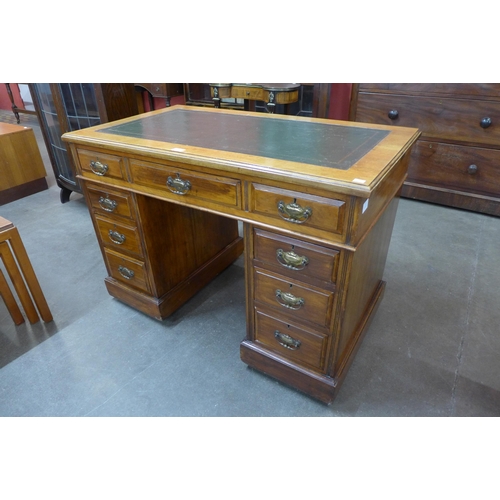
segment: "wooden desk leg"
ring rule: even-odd
[[[25,248],[18,231],[16,227],[11,229],[10,240],[12,248],[31,293],[34,301],[44,322],[49,322],[53,320],[52,315],[36,276]]]
[[[25,322],[24,318],[9,287],[4,275],[0,269],[0,294],[1,295],[13,320],[16,325],[19,325]]]
[[[4,262],[6,268],[28,318],[31,323],[37,323],[40,319],[34,305],[28,290],[24,282],[23,277],[20,272],[7,242],[0,242],[0,256]]]

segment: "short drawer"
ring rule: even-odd
[[[96,216],[95,220],[97,224],[102,243],[106,246],[122,251],[130,252],[140,256],[143,254],[137,227],[124,225],[111,220]]]
[[[332,283],[336,281],[339,257],[339,252],[335,250],[262,230],[255,228],[254,249],[254,261],[266,267],[273,267],[289,277],[305,281],[312,280],[317,280],[327,283]]]
[[[327,198],[259,184],[252,184],[250,206],[250,211],[254,213],[264,215],[280,222],[280,226],[299,231],[314,229],[336,234],[343,234],[346,202],[342,199]]]
[[[104,190],[100,187],[94,186],[89,183],[86,187],[90,200],[90,204],[92,208],[96,213],[109,214],[116,216],[132,219],[134,218],[132,207],[133,205],[132,195],[128,193],[111,190]]]
[[[126,179],[126,175],[125,171],[124,162],[121,157],[100,152],[78,149],[78,157],[83,173],[92,178],[107,178]]]
[[[419,141],[413,149],[410,161],[407,181],[462,191],[470,192],[500,197],[500,151],[481,148],[467,147],[424,141]]]
[[[322,334],[302,327],[298,327],[271,316],[257,309],[255,311],[255,322],[256,324],[254,341],[259,344],[285,358],[302,365],[308,367],[321,371],[325,371],[325,362],[328,345],[328,336]]]
[[[144,291],[149,292],[148,280],[144,262],[119,254],[108,249],[105,249],[105,254],[108,267],[108,271],[112,277],[127,285]]]
[[[500,139],[500,102],[494,101],[429,97],[359,93],[356,120],[362,122],[379,123],[400,126],[418,127],[422,132],[421,139],[441,140],[455,142],[465,142],[498,146]],[[482,120],[489,120],[491,124],[483,123],[486,127],[481,126]]]
[[[308,284],[286,279],[286,278],[262,269],[254,268],[254,300],[271,307],[277,309],[282,313],[297,321],[308,321],[317,324],[318,326],[328,328],[331,318],[334,294],[332,291],[326,291]]]
[[[165,193],[170,194],[172,198],[184,198],[192,200],[206,201],[237,208],[241,208],[241,184],[239,180],[219,176],[211,175],[183,169],[171,164],[158,165],[132,160],[130,166],[132,179],[135,184],[157,189]]]

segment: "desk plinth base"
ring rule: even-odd
[[[236,260],[243,253],[243,238],[237,238],[214,257],[161,297],[155,297],[122,284],[112,277],[105,278],[105,283],[108,293],[117,299],[137,309],[146,314],[159,320],[165,319],[214,279],[219,274]]]
[[[255,343],[249,340],[244,340],[240,346],[240,352],[241,360],[249,366],[326,404],[331,404],[337,395],[343,381],[377,310],[385,291],[386,282],[381,280],[373,295],[357,328],[351,336],[351,340],[347,346],[340,365],[334,378],[294,364],[276,355]]]

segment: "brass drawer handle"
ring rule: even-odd
[[[295,198],[292,203],[285,204],[283,201],[279,201],[277,205],[278,210],[280,215],[284,220],[295,223],[305,223],[312,214],[312,208],[309,207],[303,208],[298,204],[297,204]]]
[[[134,271],[129,269],[125,267],[120,265],[118,268],[119,273],[126,279],[129,280],[133,278],[135,274]]]
[[[288,349],[295,350],[299,349],[301,345],[301,341],[297,340],[286,334],[281,333],[279,330],[276,330],[274,334],[275,337],[282,346]]]
[[[110,198],[100,196],[99,200],[99,204],[103,210],[107,211],[108,212],[112,212],[117,208],[118,204],[115,200],[111,200]]]
[[[90,164],[90,168],[95,175],[103,176],[108,172],[108,168],[109,168],[107,164],[104,164],[99,161],[91,161]]]
[[[294,296],[294,295],[288,292],[282,292],[281,290],[277,289],[275,293],[278,303],[283,306],[289,309],[297,310],[301,308],[305,304],[305,300],[303,298]]]
[[[177,174],[177,177],[173,179],[173,178],[169,176],[167,181],[167,185],[169,186],[171,192],[175,194],[184,195],[189,192],[191,188],[191,184],[189,180],[183,180],[180,178],[180,174]]]
[[[304,269],[309,262],[308,257],[304,256],[300,256],[292,251],[287,252],[282,249],[278,249],[276,253],[277,261],[283,266],[290,269],[296,270],[300,270]]]
[[[109,237],[112,242],[116,244],[120,245],[124,243],[126,239],[125,235],[113,230],[109,230]]]

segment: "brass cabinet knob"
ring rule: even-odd
[[[167,185],[172,193],[176,194],[183,195],[187,194],[190,190],[192,186],[189,180],[182,180],[179,173],[176,178],[168,177],[167,181]]]
[[[276,297],[279,304],[289,309],[296,310],[300,309],[305,303],[305,301],[303,298],[294,296],[294,295],[288,292],[284,292],[279,289],[278,288],[275,292]]]

